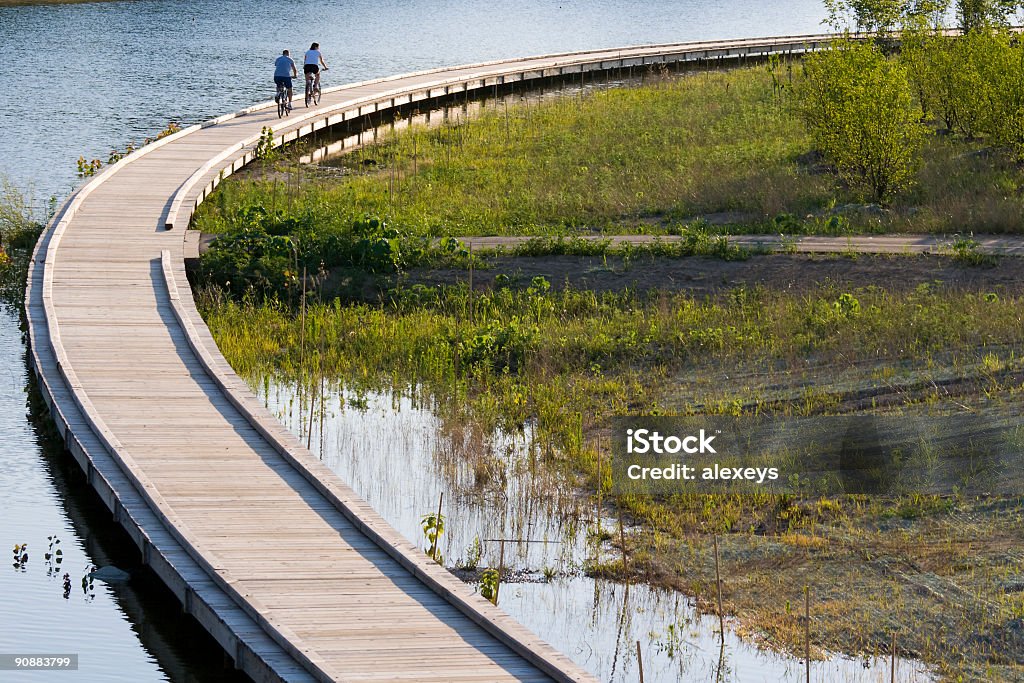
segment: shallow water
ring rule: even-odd
[[[717,617],[697,615],[692,600],[679,593],[592,579],[581,571],[588,559],[612,552],[588,541],[588,530],[595,526],[596,511],[573,490],[545,471],[527,425],[521,433],[479,434],[461,425],[445,424],[426,401],[398,393],[327,390],[323,411],[318,398],[300,397],[295,386],[265,378],[254,387],[270,409],[331,468],[411,542],[426,550],[420,519],[437,510],[440,494],[447,525],[440,548],[447,567],[463,565],[473,556],[476,539],[481,539],[480,568],[500,566],[501,545],[488,539],[507,539],[503,565],[514,578],[500,589],[500,607],[604,681],[630,683],[639,680],[635,644],[640,641],[646,681],[710,680],[719,675],[721,681],[802,681],[806,671],[801,660],[763,651],[728,631],[724,651],[720,649]],[[813,681],[889,681],[888,660],[836,658],[812,664]],[[897,681],[926,681],[930,676],[915,662],[899,661]],[[604,529],[616,531],[614,520],[602,519]]]

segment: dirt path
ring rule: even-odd
[[[958,241],[965,238],[956,236],[912,235],[839,236],[729,235],[729,243],[738,246],[790,252],[811,253],[845,253],[849,252],[881,254],[952,254]],[[969,238],[976,244],[971,250],[983,254],[1024,256],[1024,237],[983,235]],[[610,241],[612,245],[632,244],[637,245],[650,244],[658,241],[668,243],[683,240],[680,236],[635,235],[603,236],[588,236],[578,238],[587,241]],[[512,247],[526,243],[537,238],[517,236],[491,236],[487,237],[461,237],[460,241],[475,248],[489,248]]]

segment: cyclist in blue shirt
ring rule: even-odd
[[[297,72],[295,64],[289,55],[289,50],[285,49],[280,56],[276,58],[275,62],[274,81],[277,86],[283,86],[287,89],[288,105],[290,111],[293,91],[292,77],[297,77]]]

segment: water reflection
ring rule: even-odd
[[[485,541],[494,538],[529,539],[539,543],[507,543],[503,561],[511,580],[501,588],[500,607],[604,681],[630,683],[638,680],[637,641],[640,647],[646,681],[714,680],[727,681],[799,681],[806,674],[801,660],[763,651],[727,631],[722,648],[717,618],[698,614],[692,600],[681,594],[640,585],[627,586],[588,577],[583,572],[584,564],[610,549],[595,546],[587,534],[597,515],[588,502],[543,466],[528,424],[518,433],[485,434],[469,425],[446,422],[433,412],[429,401],[406,392],[358,392],[336,387],[326,392],[322,413],[317,399],[311,411],[308,396],[301,396],[294,385],[263,378],[257,391],[270,409],[389,522],[412,542],[426,549],[420,518],[436,510],[442,492],[447,526],[441,545],[447,567],[470,564],[481,567],[498,567],[500,544]],[[838,657],[812,665],[812,681],[889,681],[889,663],[883,659],[857,660]],[[926,681],[931,677],[915,662],[899,661],[897,681]],[[477,539],[481,539],[480,556],[476,558]]]

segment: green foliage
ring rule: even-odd
[[[481,573],[479,588],[481,596],[495,604],[497,604],[499,582],[500,581],[499,572],[495,569],[488,569]]]
[[[453,345],[457,350],[458,367],[463,373],[482,367],[493,373],[518,374],[523,367],[527,353],[535,344],[538,331],[536,327],[527,325],[517,315],[506,321],[491,321],[479,327],[460,329],[453,340]]]
[[[925,112],[939,117],[948,129],[969,138],[982,137],[997,145],[1006,147],[1020,160],[1024,160],[1024,46],[1012,34],[978,28],[957,39],[931,33],[908,33],[904,40],[903,59],[908,66],[916,90]]]
[[[1020,0],[956,0],[955,4],[957,17],[960,28],[965,32],[970,32],[1000,26],[1005,26],[1011,23],[1011,17],[1021,6]]]
[[[952,254],[954,259],[963,265],[972,266],[985,266],[990,267],[995,265],[997,261],[996,255],[981,253],[978,248],[980,246],[978,242],[971,238],[965,238],[961,237],[956,239],[952,246]],[[998,301],[998,295],[994,300]]]
[[[201,260],[201,275],[207,280],[240,295],[252,292],[260,296],[288,299],[301,285],[300,278],[303,271],[322,279],[330,268],[351,268],[367,274],[393,273],[420,262],[428,255],[428,244],[423,238],[414,238],[390,227],[383,220],[370,216],[354,220],[346,230],[324,231],[320,229],[320,215],[316,207],[307,207],[288,212],[282,210],[272,211],[260,203],[239,209],[234,227],[213,242]],[[446,256],[459,251],[457,241],[442,244],[437,250]]]
[[[407,253],[411,248],[400,232],[390,227],[383,221],[374,217],[368,217],[355,222],[352,227],[351,242],[348,246],[348,258],[352,265],[370,273],[394,272],[403,268],[408,263]],[[451,248],[450,243],[444,246],[446,250]]]
[[[320,177],[314,169],[303,169],[302,201],[332,206],[335,219],[325,216],[321,230],[371,214],[407,234],[437,237],[504,234],[549,236],[607,229],[631,232],[647,230],[651,216],[687,217],[717,211],[747,211],[758,215],[778,212],[780,203],[790,201],[807,210],[818,202],[827,179],[810,178],[796,184],[793,158],[807,146],[805,128],[781,105],[771,74],[760,68],[650,80],[642,87],[623,87],[572,97],[486,108],[474,119],[450,117],[445,124],[431,129],[417,124],[396,132],[380,132],[377,141],[337,160],[346,173]],[[288,172],[287,164],[256,166],[256,172],[228,179],[219,191],[267,205],[275,186],[261,171]],[[221,233],[220,221],[231,223],[233,206],[213,204],[202,206],[195,226],[207,233]]]
[[[88,161],[84,156],[80,156],[77,161],[77,174],[79,178],[86,178],[94,175],[103,167],[103,160],[96,158]]]
[[[483,547],[481,542],[479,536],[476,536],[473,541],[466,549],[464,558],[460,564],[460,568],[472,571],[477,569],[482,558],[483,551]]]
[[[996,144],[1009,147],[1018,161],[1024,161],[1024,46],[1019,39],[1006,33],[995,33],[987,34],[976,31],[963,40],[981,41],[988,58],[980,64],[979,69],[984,87],[977,95],[987,105],[983,119],[983,130]]]
[[[426,553],[433,558],[436,558],[439,563],[443,564],[443,559],[439,550],[439,544],[440,538],[445,530],[445,516],[434,513],[430,513],[421,517],[421,527],[428,546]]]
[[[261,133],[256,145],[254,152],[256,159],[263,160],[268,160],[273,157],[274,149],[274,134],[272,128],[265,126],[261,129]]]
[[[936,22],[948,4],[948,0],[824,0],[827,13],[826,23],[837,31],[853,28],[870,32],[885,33],[890,32],[902,26]]]
[[[104,162],[98,158],[87,160],[84,156],[80,156],[77,161],[77,174],[79,178],[85,178],[93,176],[104,166]],[[111,150],[105,163],[111,165],[119,161],[139,148],[134,141],[130,141],[123,149],[116,149]],[[145,138],[143,142],[144,146],[180,131],[181,125],[171,120],[166,127],[154,136]]]
[[[921,161],[920,153],[925,130],[919,122],[921,113],[912,96],[905,66],[888,58],[873,44],[846,40],[804,59],[806,76],[799,89],[798,111],[809,126],[818,148],[835,164],[841,177],[856,191],[882,202],[912,184]]]
[[[268,297],[294,290],[300,280],[296,263],[293,239],[287,236],[270,234],[256,228],[218,238],[201,260],[203,278],[241,295],[252,291]]]
[[[50,197],[48,212],[34,211],[27,195],[14,186],[5,176],[0,176],[0,303],[21,309],[24,305],[24,297],[26,278],[33,248],[45,224],[52,216],[56,209],[56,198]]]

